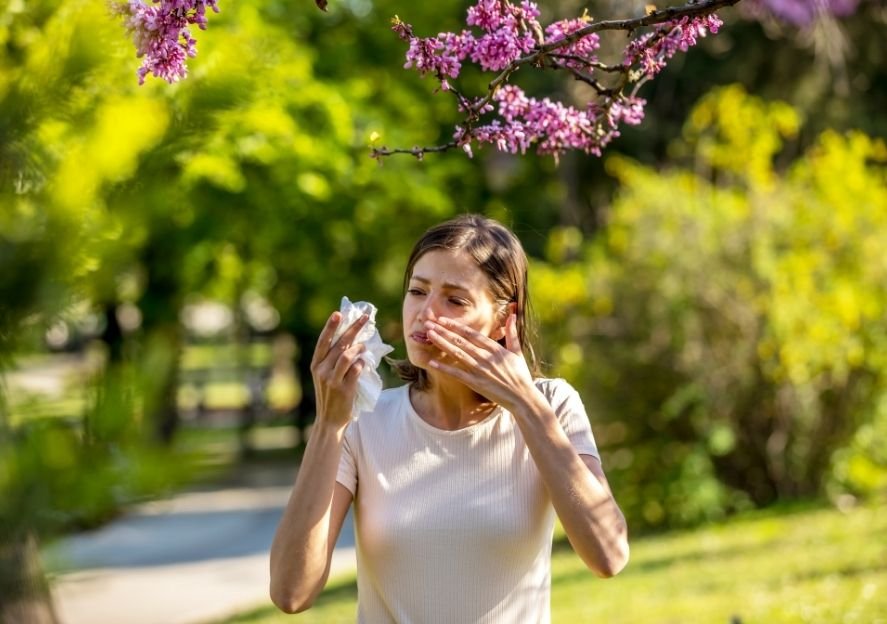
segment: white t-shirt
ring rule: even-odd
[[[546,623],[550,621],[550,567],[554,509],[514,417],[501,407],[477,424],[453,431],[439,429],[422,420],[410,403],[408,385],[383,391],[374,411],[349,424],[336,480],[353,492],[358,566],[358,623],[376,624],[392,622],[400,624]],[[577,453],[599,457],[582,401],[576,391],[563,379],[539,379],[536,383],[551,405]]]

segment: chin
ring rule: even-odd
[[[416,351],[407,350],[407,360],[414,366],[421,369],[426,370],[431,367],[429,367],[428,363],[431,358],[429,353],[416,353]]]

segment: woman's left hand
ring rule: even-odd
[[[488,399],[504,407],[513,413],[531,397],[536,388],[530,371],[523,354],[516,327],[516,316],[512,313],[505,323],[505,347],[487,336],[455,320],[442,317],[435,321],[426,321],[427,336],[448,358],[449,362],[433,359],[428,363],[433,368],[453,377]]]

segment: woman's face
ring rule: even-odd
[[[415,263],[404,298],[402,316],[408,359],[415,366],[427,370],[429,359],[441,359],[442,354],[427,338],[425,322],[445,317],[458,321],[496,340],[500,339],[504,332],[505,316],[502,312],[502,306],[496,303],[490,292],[487,278],[471,257],[460,251],[434,250],[426,253]]]

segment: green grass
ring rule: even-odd
[[[617,577],[603,581],[593,576],[569,548],[559,541],[553,556],[552,619],[554,623],[599,622],[610,624],[729,623],[733,617],[744,623],[798,623],[887,624],[887,507],[859,507],[845,512],[825,508],[756,512],[717,526],[634,539],[630,565]],[[261,624],[354,622],[357,593],[353,575],[332,581],[310,612],[290,617],[266,605],[224,622]]]

